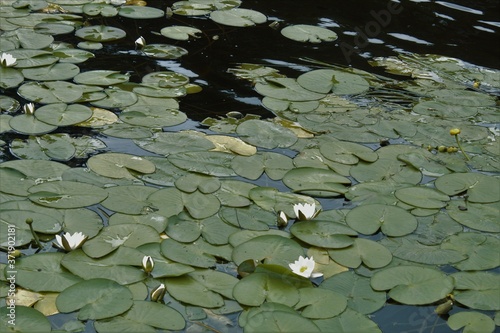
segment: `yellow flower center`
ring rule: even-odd
[[[306,271],[307,270],[307,266],[303,266],[300,268],[300,272],[302,273]]]

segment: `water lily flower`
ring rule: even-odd
[[[23,106],[23,110],[25,113],[26,114],[33,115],[35,110],[35,108],[34,103],[28,103]]]
[[[282,211],[281,210],[278,216],[278,223],[277,223],[279,227],[285,227],[288,223],[288,218],[284,212]]]
[[[115,6],[120,6],[126,3],[126,0],[111,0],[110,3]]]
[[[136,47],[139,46],[141,48],[145,46],[146,45],[146,41],[144,37],[141,36],[135,40],[135,43]]]
[[[60,235],[56,235],[56,240],[57,242],[53,244],[62,249],[66,251],[71,251],[80,248],[87,239],[89,237],[80,232],[76,232],[72,235],[69,233],[64,233],[61,238],[61,236]]]
[[[452,128],[450,131],[450,135],[455,136],[455,139],[459,149],[460,149],[464,157],[469,161],[471,160],[469,156],[467,155],[465,151],[462,147],[459,139],[458,136],[461,132],[459,128]]]
[[[151,301],[155,302],[160,301],[162,300],[165,294],[166,290],[166,288],[164,284],[162,282],[160,285],[152,290],[150,295]]]
[[[458,128],[454,128],[450,130],[450,135],[454,136],[460,134],[461,132],[462,131]]]
[[[17,60],[17,59],[12,56],[11,54],[7,53],[2,53],[0,56],[0,63],[2,67],[9,67],[14,66]]]
[[[154,267],[154,262],[151,256],[144,256],[142,260],[142,267],[145,272],[149,274],[153,269]]]
[[[300,220],[308,220],[312,219],[318,215],[319,211],[320,210],[316,211],[315,203],[310,204],[304,203],[306,204],[298,203],[300,204],[295,204],[293,207],[296,217]]]
[[[308,278],[312,277],[313,278],[319,277],[323,275],[322,273],[313,273],[314,268],[315,266],[315,262],[313,258],[314,257],[309,258],[305,258],[301,255],[298,260],[297,259],[294,263],[290,263],[289,266],[291,268],[292,272],[298,275]]]

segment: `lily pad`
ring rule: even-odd
[[[103,201],[108,195],[106,191],[94,185],[76,182],[66,181],[57,181],[55,182],[48,182],[33,186],[28,189],[30,193],[29,198],[34,203],[44,206],[56,208],[77,208],[89,206]]]
[[[171,26],[160,29],[160,33],[164,36],[172,39],[179,40],[188,40],[190,37],[199,38],[198,34],[200,34],[203,32],[200,30],[192,27],[186,26]]]
[[[189,53],[187,50],[181,47],[173,45],[167,44],[147,44],[142,50],[144,54],[150,57],[158,59],[177,59]]]
[[[199,135],[197,132],[187,131],[175,132],[177,133],[165,132],[157,133],[151,137],[141,140],[136,140],[134,141],[139,147],[157,154],[168,156],[166,155],[182,152],[189,152],[206,151],[215,148],[214,144],[203,136]]]
[[[316,246],[326,248],[345,248],[353,244],[354,240],[349,236],[357,236],[356,232],[347,226],[343,224],[335,222],[317,221],[306,221],[302,222],[294,223],[290,229],[290,231],[294,236],[307,243]]]
[[[470,308],[481,310],[500,310],[500,299],[497,297],[500,292],[500,277],[498,274],[490,272],[481,272],[458,272],[451,275],[455,282],[455,287],[456,291],[454,295],[456,301]]]
[[[231,162],[234,157],[235,156],[227,153],[202,151],[198,152],[191,152],[171,154],[167,157],[172,164],[187,171],[196,172],[203,174],[222,177],[227,176],[236,176],[235,172],[231,169]]]
[[[469,311],[464,311],[462,312],[454,313],[448,318],[447,323],[450,328],[455,331],[463,328],[462,332],[465,333],[481,332],[486,333],[493,333],[495,330],[495,322],[488,316],[482,313]]]
[[[323,41],[327,42],[336,40],[338,38],[337,34],[330,30],[325,28],[311,25],[299,24],[297,25],[291,25],[286,27],[281,30],[281,34],[286,37],[295,41],[304,42],[319,43]]]
[[[232,167],[238,175],[253,180],[258,179],[264,171],[272,180],[281,180],[285,174],[294,167],[292,160],[290,157],[274,152],[260,152],[251,156],[236,156],[232,161]]]
[[[299,288],[300,299],[297,304],[295,304],[294,308],[301,311],[301,315],[307,318],[318,319],[330,318],[338,315],[344,311],[347,305],[347,298],[343,295],[329,289],[309,288]]]
[[[78,66],[70,63],[58,63],[47,66],[31,68],[26,68],[22,70],[22,73],[25,78],[35,81],[43,81],[64,80],[68,80],[79,74],[80,70]]]
[[[437,269],[415,266],[407,266],[403,265],[394,267],[386,268],[376,272],[371,279],[371,285],[374,290],[389,290],[388,295],[394,300],[404,304],[416,305],[423,304],[429,304],[445,298],[453,289],[453,279]]]
[[[181,243],[171,239],[164,239],[161,244],[161,253],[167,258],[174,261],[195,267],[207,268],[215,266],[216,262],[215,256],[224,257],[228,255],[227,250],[230,248],[224,247],[217,247],[207,243],[200,239],[198,241],[191,243]]]
[[[500,259],[497,255],[493,255],[494,250],[500,246],[500,241],[495,237],[474,232],[463,232],[450,236],[444,240],[441,246],[444,249],[456,250],[469,258],[452,265],[461,271],[482,270],[492,269],[500,265]]]
[[[215,308],[220,307],[225,303],[221,295],[211,290],[197,280],[188,275],[183,275],[185,276],[166,278],[165,281],[166,285],[171,296],[180,301],[185,303],[203,307],[206,308]]]
[[[248,9],[240,8],[234,8],[230,9],[213,11],[210,14],[210,18],[214,21],[220,24],[231,26],[242,27],[253,26],[257,24],[265,23],[267,21],[267,17],[263,14],[257,11]]]
[[[267,121],[260,120],[254,119],[256,120],[248,120],[238,125],[236,132],[240,135],[241,139],[253,145],[269,149],[278,148],[285,148],[291,146],[297,141],[297,137],[291,130]]]
[[[449,196],[438,191],[434,189],[425,187],[409,187],[396,190],[395,195],[397,198],[405,203],[416,207],[430,209],[435,209],[445,207],[447,202],[450,200]]]
[[[366,266],[372,268],[380,268],[388,265],[392,260],[392,254],[386,247],[379,243],[368,239],[357,238],[352,245],[343,248],[331,249],[328,252],[331,258],[341,265],[352,268],[358,268],[362,263]]]
[[[446,194],[452,196],[460,194],[467,194],[469,202],[480,203],[488,203],[500,201],[500,179],[480,173],[452,173],[454,174],[445,175],[438,178],[435,182],[436,188]]]
[[[132,214],[136,215],[143,214],[156,209],[152,203],[148,201],[148,197],[153,193],[157,191],[157,189],[152,187],[146,186],[123,185],[121,186],[116,186],[108,188],[108,196],[102,203],[103,206],[113,211],[125,214]]]
[[[399,207],[395,206],[379,204],[366,204],[358,206],[351,210],[349,212],[346,216],[346,221],[349,226],[362,234],[369,235],[376,233],[380,229],[386,236],[396,237],[403,236],[411,233],[416,229],[418,224],[416,218],[405,210]]]
[[[258,82],[255,86],[255,90],[262,95],[273,98],[282,100],[291,101],[310,101],[319,100],[325,97],[325,94],[313,92],[302,87],[295,79],[289,78],[268,78],[264,83]]]
[[[250,259],[259,261],[263,260],[265,264],[276,265],[280,265],[287,268],[289,263],[293,263],[299,256],[303,256],[304,252],[301,246],[293,240],[275,235],[262,235],[249,240],[235,247],[232,254],[232,258],[237,266],[246,260]],[[287,251],[283,251],[283,249],[287,249]]]
[[[91,71],[87,71],[76,75],[73,79],[76,83],[80,84],[93,85],[104,86],[108,86],[126,82],[130,81],[129,80],[129,76],[125,74],[121,74],[119,71],[103,70],[93,70]]]
[[[332,92],[337,95],[349,95],[358,94],[367,91],[369,88],[369,84],[362,76],[344,71],[328,69],[320,69],[316,70],[310,71],[301,75],[297,78],[297,82],[303,87],[314,92],[323,93],[327,94]]]
[[[73,312],[79,309],[78,316],[79,320],[99,319],[110,318],[123,313],[132,307],[133,303],[132,294],[128,288],[108,279],[97,278],[80,282],[66,289],[60,293],[56,300],[57,309],[61,312],[66,313]]]
[[[202,219],[207,218],[215,214],[219,211],[220,206],[220,202],[216,196],[210,193],[203,193],[199,191],[197,191],[190,193],[182,193],[182,200],[186,209],[192,217],[198,219]]]
[[[408,240],[403,238],[404,239],[382,240],[381,243],[387,246],[392,252],[394,256],[403,259],[414,262],[426,264],[439,265],[454,264],[468,258],[466,255],[456,250],[450,249],[444,249],[439,245],[427,245],[421,244],[417,241]]]
[[[166,13],[162,10],[157,8],[147,6],[127,5],[123,5],[125,6],[120,6],[118,11],[119,15],[125,17],[135,19],[151,19],[163,17]]]
[[[39,311],[32,308],[20,305],[16,305],[16,314],[15,327],[23,332],[34,333],[42,331],[47,332],[51,332],[51,324],[47,317]],[[0,330],[7,332],[12,329],[12,325],[8,322],[10,310],[7,306],[0,307],[0,315],[4,318],[0,322]]]
[[[295,168],[289,171],[284,175],[283,180],[284,184],[289,187],[295,192],[301,193],[313,196],[322,197],[331,197],[338,196],[346,192],[348,188],[343,184],[348,184],[352,183],[349,179],[330,170],[316,168],[302,167],[300,168]]]
[[[498,219],[500,213],[498,203],[475,203],[459,200],[451,200],[446,209],[446,210],[451,218],[457,222],[467,227],[477,230],[488,232],[496,233],[500,232],[500,222]]]
[[[57,126],[48,124],[44,122],[37,119],[34,115],[23,114],[12,117],[9,121],[9,126],[15,131],[21,134],[33,135],[37,135],[49,133],[57,129]]]
[[[13,68],[5,67],[1,66],[3,67],[0,67],[0,87],[4,89],[14,88],[18,86],[24,81],[24,77],[22,73],[18,70]]]
[[[92,110],[86,106],[79,104],[72,104],[70,105],[62,103],[56,103],[43,106],[35,110],[35,117],[41,121],[51,125],[60,126],[67,126],[76,124],[88,120],[92,115]]]
[[[270,226],[275,225],[276,221],[275,215],[268,211],[264,210],[259,207],[255,205],[251,205],[243,208],[235,208],[223,207],[220,211],[219,215],[222,220],[227,223],[241,229],[252,230],[268,230]]]
[[[93,26],[90,26],[79,29],[75,32],[75,35],[87,41],[96,42],[105,42],[118,40],[126,36],[126,32],[120,28],[112,27],[101,25],[97,25]]]
[[[106,153],[93,156],[87,162],[87,166],[93,171],[103,176],[111,178],[127,178],[131,179],[135,178],[131,172],[146,174],[153,173],[155,170],[155,165],[151,162],[141,157],[128,154],[116,153]]]

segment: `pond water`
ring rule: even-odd
[[[189,77],[190,82],[200,86],[203,91],[183,96],[179,102],[179,109],[187,115],[188,120],[177,125],[165,127],[163,131],[173,133],[188,129],[216,135],[200,122],[209,117],[217,119],[232,111],[259,116],[263,119],[273,118],[274,114],[262,105],[262,97],[249,81],[238,78],[227,70],[243,63],[257,64],[277,69],[280,73],[294,78],[321,67],[320,62],[346,68],[355,68],[396,80],[406,80],[403,76],[387,73],[383,67],[370,66],[369,61],[376,57],[388,57],[403,54],[435,54],[458,59],[477,66],[500,70],[500,6],[497,0],[475,1],[433,1],[421,0],[409,1],[355,0],[342,2],[325,0],[305,1],[260,0],[248,1],[242,3],[241,7],[255,10],[267,15],[267,23],[243,28],[222,25],[204,17],[188,17],[175,14],[169,18],[140,20],[118,16],[89,18],[89,24],[102,24],[124,29],[126,37],[105,45],[101,50],[92,50],[96,57],[79,64],[81,72],[100,69],[113,70],[130,75],[130,82],[140,83],[145,74],[161,71],[172,71]],[[453,332],[446,323],[447,315],[439,317],[434,314],[436,303],[410,307],[391,300],[384,307],[368,316],[384,332],[432,332],[436,333]],[[337,33],[338,39],[332,42],[314,43],[301,43],[283,37],[279,29],[293,24],[306,24],[327,28]],[[144,56],[139,49],[133,49],[134,41],[142,35],[148,44],[167,43],[187,49],[188,54],[176,59],[156,59]],[[106,151],[144,156],[159,156],[153,152],[142,149],[133,141],[99,134],[98,138],[106,144]],[[189,332],[215,331],[243,332],[242,327],[225,325],[226,321],[233,324],[238,322],[237,314],[231,314],[226,317],[216,316],[190,327]],[[181,41],[166,40],[158,31],[169,25],[193,26],[202,31],[198,38]],[[344,198],[331,198],[318,196],[317,200],[324,210],[347,208],[352,209],[356,205]],[[280,180],[272,179],[265,174],[251,182],[261,187],[273,187],[285,193],[291,190]],[[55,328],[75,319],[75,314],[59,314],[49,318]],[[26,135],[10,132],[0,133],[0,139],[8,143],[15,139],[26,139]],[[146,5],[166,11],[173,1],[151,0]],[[76,45],[81,40],[72,34],[57,35],[56,40]],[[263,149],[294,158],[296,151],[287,147]],[[58,132],[92,135],[92,130],[70,127]],[[0,161],[5,162],[18,159],[4,145]],[[15,89],[2,89],[2,95],[24,102]],[[86,166],[86,159],[74,159],[65,163],[72,167]],[[360,141],[375,150],[384,145],[377,142]],[[92,209],[105,219],[107,210],[93,205]],[[219,262],[218,269],[236,273],[234,266],[224,266]],[[455,273],[457,269],[444,264],[442,268],[447,274]],[[492,96],[500,97],[500,90],[496,87],[487,91]],[[85,332],[95,332],[92,321],[85,324]],[[408,143],[403,138],[389,140],[391,144]],[[423,177],[422,183],[433,181],[432,176]],[[378,234],[366,239],[379,240],[382,236]],[[27,254],[32,254],[34,249],[22,250]],[[463,83],[472,86],[473,80]],[[401,105],[410,105],[406,99]],[[484,311],[491,317],[493,311]],[[499,174],[497,170],[488,174]]]

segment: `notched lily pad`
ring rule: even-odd
[[[323,41],[327,42],[336,40],[338,37],[336,33],[328,29],[316,26],[301,24],[296,25],[291,25],[282,29],[281,34],[287,38],[297,41],[302,42],[320,43]]]

